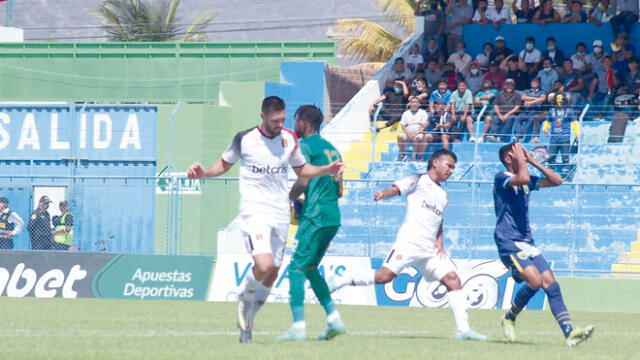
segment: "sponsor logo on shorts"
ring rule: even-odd
[[[286,174],[287,172],[287,164],[283,164],[279,166],[271,166],[269,165],[260,167],[258,166],[252,165],[252,172],[255,174]]]
[[[402,254],[398,254],[396,257],[397,260],[400,261],[401,261],[403,257]]]
[[[519,259],[522,260],[526,260],[528,257],[526,253],[522,251],[521,251],[516,254]]]

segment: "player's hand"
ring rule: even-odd
[[[204,176],[204,170],[200,164],[194,164],[194,165],[190,167],[187,171],[187,177],[190,179],[202,179]]]
[[[434,248],[436,252],[437,255],[442,256],[446,256],[447,254],[446,250],[444,249],[444,245],[442,241],[435,241],[434,244]]]
[[[384,199],[384,195],[383,191],[376,191],[374,194],[374,201],[378,201],[382,199]]]
[[[344,164],[342,161],[338,160],[339,161],[335,161],[328,165],[328,168],[329,174],[334,175],[342,174],[344,169]]]
[[[529,152],[525,150],[524,152],[525,158],[525,163],[534,164],[532,163],[536,161],[533,158],[532,153]]]

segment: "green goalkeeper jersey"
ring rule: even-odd
[[[338,201],[340,189],[341,175],[335,176],[328,175],[315,178],[311,178],[305,192],[305,200],[301,215],[301,221],[309,220],[320,227],[340,225],[340,211],[338,205]],[[316,133],[300,141],[301,150],[308,163],[317,166],[327,165],[334,161],[340,160],[341,156],[334,146],[329,142]]]

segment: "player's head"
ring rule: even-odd
[[[457,162],[457,156],[452,152],[446,149],[440,149],[431,155],[428,161],[428,170],[433,180],[437,182],[437,183],[445,181],[450,177],[454,170]]]
[[[269,136],[278,136],[284,126],[286,116],[284,100],[276,96],[270,96],[263,99],[260,115],[263,121],[262,126],[262,130]]]
[[[317,107],[313,105],[303,105],[296,110],[295,117],[296,120],[295,125],[295,131],[299,138],[303,138],[311,134],[319,132],[321,125],[323,121],[323,114],[321,110]]]
[[[515,143],[513,143],[502,146],[499,151],[499,156],[500,160],[504,166],[508,169],[510,168],[514,154],[514,149]]]

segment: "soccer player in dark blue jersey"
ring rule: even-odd
[[[573,328],[567,308],[563,300],[559,284],[557,283],[549,264],[534,243],[529,224],[528,207],[530,191],[561,185],[562,179],[558,174],[534,160],[519,143],[502,146],[499,153],[500,159],[507,170],[496,174],[494,182],[493,193],[497,222],[494,235],[500,258],[517,282],[527,282],[516,294],[510,309],[502,320],[504,335],[511,342],[516,340],[515,320],[517,316],[541,287],[547,294],[550,308],[566,338],[566,345],[572,347],[589,338],[595,329],[592,325],[581,328]],[[543,177],[531,176],[527,164],[531,164],[541,172]]]

